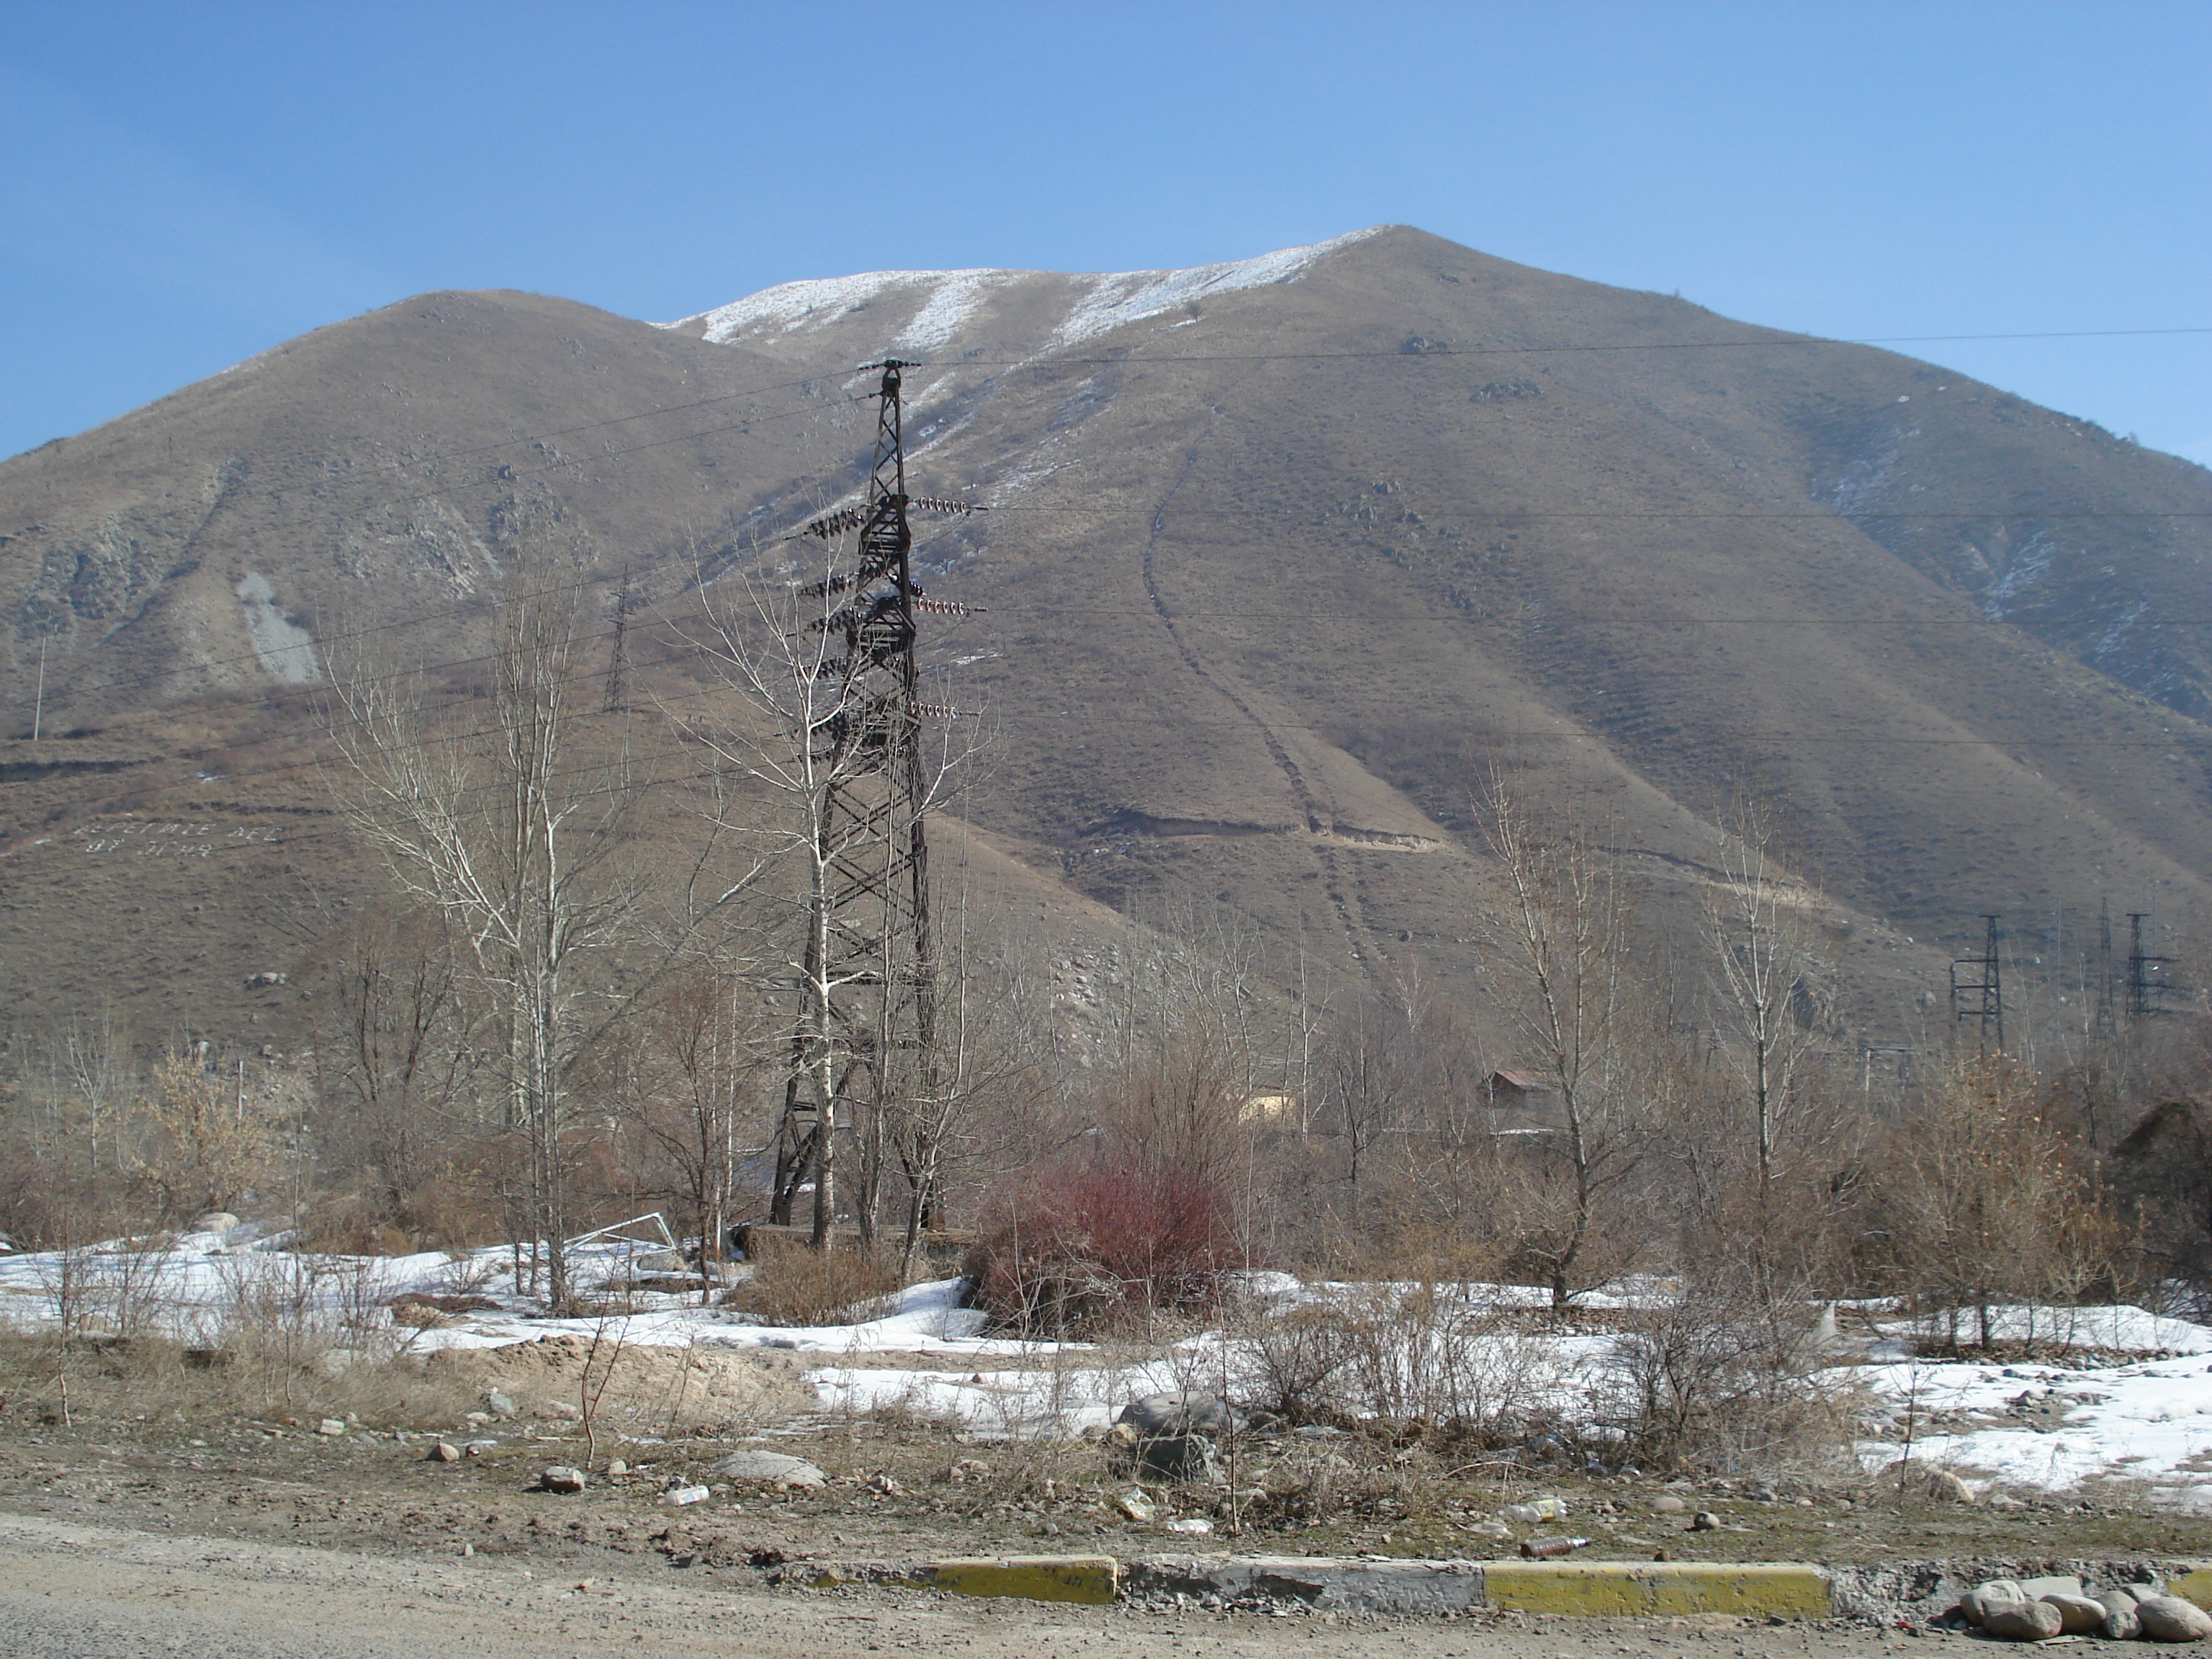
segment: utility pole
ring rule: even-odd
[[[1985,939],[1981,956],[1954,959],[1950,969],[1952,1011],[1955,1023],[1978,1022],[1978,1048],[1986,1054],[1993,1042],[1997,1051],[2003,1049],[2003,1005],[1998,945],[1998,915],[1984,913]]]
[[[875,451],[862,501],[810,522],[803,532],[834,545],[857,531],[850,552],[805,592],[823,599],[824,612],[809,626],[825,638],[827,653],[817,672],[838,687],[830,715],[799,739],[816,744],[826,783],[818,833],[828,878],[816,902],[825,914],[810,932],[810,958],[823,940],[830,959],[807,961],[804,980],[836,987],[821,1030],[802,1009],[778,1138],[770,1220],[787,1225],[797,1189],[811,1176],[815,1185],[815,1244],[825,1248],[836,1217],[825,1170],[841,1122],[878,1137],[902,1097],[930,1097],[939,1085],[936,956],[931,921],[926,823],[934,780],[922,740],[924,719],[951,713],[921,702],[915,618],[925,611],[963,616],[967,607],[926,598],[912,574],[912,512],[962,515],[981,510],[968,503],[908,495],[902,440],[902,361],[866,366],[881,373]],[[833,1048],[831,1098],[810,1099],[805,1080],[818,1073],[818,1043]]]

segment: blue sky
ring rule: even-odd
[[[1092,270],[1181,265],[1245,256],[1381,222],[1410,222],[1497,255],[1579,276],[1682,295],[1734,317],[1843,337],[2211,327],[2212,5],[1910,3],[1076,4],[337,3],[0,3],[0,455],[84,428],[307,329],[434,288],[519,287],[659,320],[787,280],[877,268],[993,265]],[[2212,463],[2212,332],[2123,338],[1940,343],[1911,349],[2156,446]]]

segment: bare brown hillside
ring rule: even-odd
[[[1228,268],[1099,277],[1014,272],[895,273],[786,287],[665,329],[519,294],[434,295],[320,331],[98,430],[0,465],[0,693],[28,734],[41,641],[47,653],[41,742],[12,744],[6,826],[19,849],[127,792],[112,762],[144,744],[173,758],[143,810],[179,816],[202,769],[185,727],[204,717],[224,742],[309,742],[303,691],[365,637],[441,662],[472,651],[484,605],[526,545],[581,557],[610,617],[626,570],[641,612],[672,608],[699,574],[775,556],[774,538],[852,485],[871,428],[855,365],[906,356],[917,488],[991,506],[927,544],[933,590],[989,608],[935,641],[998,735],[988,780],[969,808],[1042,914],[1188,887],[1355,973],[1413,970],[1470,987],[1482,866],[1467,841],[1469,759],[1504,755],[1571,788],[1686,924],[1711,869],[1717,812],[1740,789],[1783,802],[1866,1021],[1903,1031],[1983,910],[2005,913],[2019,956],[2055,982],[2106,900],[2182,927],[2208,896],[2212,474],[1906,357],[1737,325],[1691,305],[1516,266],[1394,227]],[[96,884],[32,878],[24,851],[9,860],[10,987],[167,984],[161,1006],[184,1006],[167,930],[112,974],[121,898]],[[221,980],[269,967],[297,902],[280,881],[217,876],[195,867],[196,900],[147,889],[137,902],[228,905],[240,919]],[[232,768],[240,817],[314,809],[306,786]],[[359,884],[334,839],[315,872],[325,891]],[[686,681],[678,659],[637,669]]]

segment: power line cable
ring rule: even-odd
[[[1030,357],[914,362],[911,367],[929,368],[1049,367],[1060,364],[1109,365],[1190,362],[1390,359],[1413,361],[1454,357],[1774,348],[1875,347],[1899,344],[2212,335],[2212,325],[2170,328],[2018,331],[1883,337],[1835,337],[1801,335],[1753,339],[1565,343],[1552,345],[1452,345],[1435,343],[1413,350],[1407,348],[1269,352],[1080,356],[1041,353]]]

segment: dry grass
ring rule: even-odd
[[[324,1418],[356,1420],[383,1428],[450,1428],[475,1403],[471,1394],[428,1373],[417,1360],[360,1361],[338,1369],[295,1363],[279,1345],[244,1335],[214,1349],[153,1337],[56,1339],[0,1334],[0,1421],[26,1425],[128,1422],[198,1425],[237,1418],[313,1425]]]

